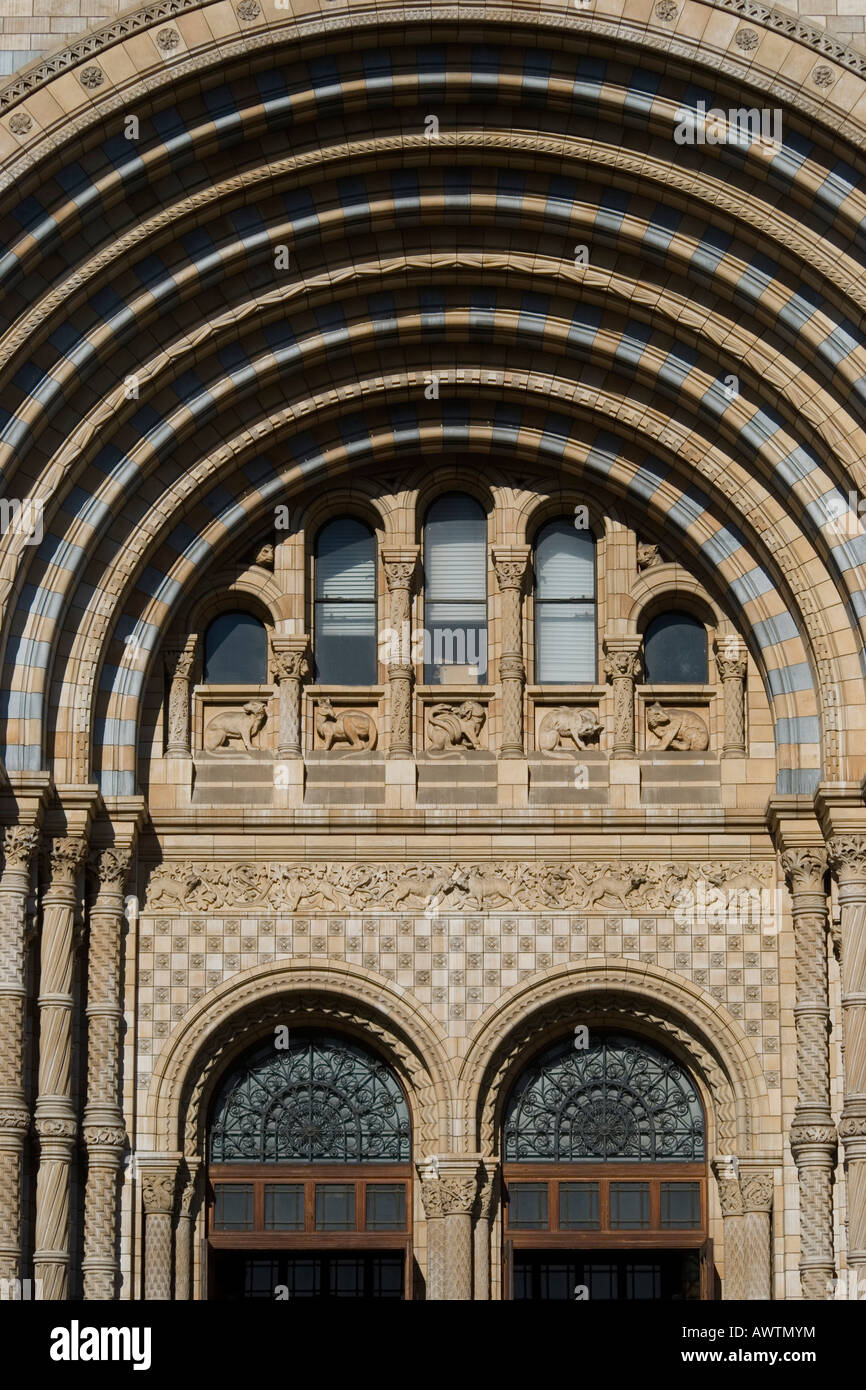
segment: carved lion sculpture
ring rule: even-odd
[[[487,716],[484,707],[479,701],[467,700],[458,705],[436,704],[429,709],[427,723],[427,746],[429,753],[436,754],[454,752],[461,748],[478,749],[480,732]]]
[[[593,710],[582,708],[556,708],[545,713],[539,724],[538,742],[540,750],[552,756],[569,757],[570,753],[566,746],[566,740],[571,740],[576,750],[584,750],[588,743],[598,739],[603,727]]]
[[[267,719],[267,708],[265,702],[258,700],[249,700],[240,708],[225,711],[211,718],[205,728],[204,741],[206,751],[211,752],[230,747],[232,741],[240,741],[247,752],[253,752],[252,738],[261,730]]]
[[[692,712],[664,708],[657,702],[647,709],[647,723],[650,730],[659,741],[657,747],[661,750],[674,749],[680,751],[702,751],[708,749],[709,737],[707,726],[701,718]]]
[[[330,750],[335,743],[345,742],[349,744],[351,750],[361,751],[375,748],[377,740],[377,726],[372,716],[363,710],[348,710],[336,713],[329,699],[323,699],[317,705],[315,717],[316,736],[322,741],[326,750]]]

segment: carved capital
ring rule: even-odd
[[[30,1115],[26,1106],[12,1106],[0,1106],[0,1132],[7,1133],[17,1133],[21,1135],[26,1134],[30,1126]]]
[[[109,1149],[121,1151],[125,1145],[127,1136],[124,1126],[85,1121],[82,1125],[82,1135],[88,1149]]]
[[[382,548],[382,559],[388,591],[392,592],[396,590],[411,590],[417,574],[419,547],[406,547],[404,548]]]
[[[830,865],[839,880],[866,880],[866,836],[854,835],[850,836],[835,837],[829,841],[828,850]]]
[[[24,872],[29,872],[34,854],[38,849],[41,835],[37,829],[25,826],[16,825],[5,827],[3,842],[3,851],[6,869]]]
[[[847,1115],[841,1119],[838,1126],[839,1137],[845,1142],[855,1140],[866,1139],[866,1115]]]
[[[471,1214],[477,1195],[477,1181],[474,1177],[470,1179],[445,1178],[440,1179],[441,1198],[443,1215],[464,1214]]]
[[[37,1116],[34,1122],[35,1129],[40,1141],[53,1140],[65,1141],[71,1144],[77,1136],[77,1121],[71,1117],[67,1118],[55,1116]]]
[[[789,850],[782,853],[781,862],[786,881],[792,894],[805,893],[822,893],[824,877],[828,861],[826,852],[822,849],[802,848]]]
[[[310,673],[309,656],[309,640],[306,634],[295,637],[273,639],[271,644],[272,654],[272,665],[275,682],[280,683],[287,681],[300,681],[306,678]]]
[[[121,847],[92,852],[88,860],[88,869],[94,879],[97,892],[107,888],[122,893],[126,885],[132,862],[132,849],[127,847]]]
[[[83,838],[72,836],[56,837],[50,842],[49,859],[51,886],[74,887],[77,876],[85,862],[87,853],[87,844]]]
[[[530,549],[527,545],[516,547],[496,547],[491,551],[495,571],[500,590],[514,590],[521,591],[527,577]]]
[[[739,1180],[735,1178],[718,1178],[718,1185],[719,1197],[723,1218],[742,1216],[744,1211],[743,1198]]]
[[[795,1160],[805,1155],[811,1150],[822,1151],[830,1158],[836,1151],[837,1132],[833,1123],[800,1123],[795,1119],[791,1127],[790,1136],[790,1144]]]
[[[626,680],[636,681],[640,675],[642,666],[639,648],[639,638],[630,635],[626,637],[609,637],[604,639],[604,672],[610,680]]]
[[[192,673],[196,650],[197,636],[193,634],[182,640],[169,641],[163,648],[163,654],[166,672],[169,679],[189,680]]]
[[[742,1174],[740,1180],[744,1208],[745,1212],[770,1212],[772,1206],[774,1186],[773,1174],[769,1172],[759,1171]]]
[[[444,1215],[441,1187],[438,1179],[433,1178],[422,1181],[420,1186],[422,1202],[427,1219],[435,1219]]]
[[[142,1195],[146,1215],[169,1215],[173,1212],[177,1179],[177,1169],[174,1165],[171,1169],[157,1169],[145,1171],[142,1176]]]

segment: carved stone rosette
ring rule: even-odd
[[[299,634],[273,638],[271,643],[274,678],[280,689],[279,720],[279,757],[283,759],[300,759],[302,755],[301,706],[302,682],[309,673],[309,634]]]
[[[79,901],[77,882],[88,849],[83,838],[68,836],[53,839],[50,851],[50,882],[44,894],[39,1005],[39,1073],[35,1120],[40,1143],[40,1156],[37,1180],[34,1278],[42,1280],[44,1299],[65,1299],[68,1293],[70,1165],[77,1132],[76,1114],[71,1094],[71,1027],[73,1003],[72,984]]]
[[[847,1171],[848,1203],[848,1265],[857,1280],[866,1280],[866,834],[834,837],[828,845],[831,866],[837,879],[841,921],[842,951],[841,961],[843,1028],[845,1044],[844,1103],[838,1131],[844,1145]]]
[[[522,598],[527,575],[530,546],[495,547],[492,553],[493,562],[501,594],[501,638],[499,666],[502,712],[502,740],[499,753],[500,758],[522,758],[524,754],[524,707],[523,694],[526,676],[523,655],[522,626]]]
[[[723,687],[724,715],[724,736],[722,758],[744,758],[746,753],[745,732],[745,682],[747,671],[747,657],[742,644],[736,638],[736,648],[729,638],[721,642],[716,642],[714,647],[718,671]]]
[[[635,758],[635,684],[641,672],[640,637],[632,634],[605,637],[604,643],[605,660],[604,669],[612,685],[614,704],[614,732],[611,756],[615,758]]]
[[[164,1155],[140,1156],[142,1197],[145,1215],[145,1268],[144,1297],[147,1301],[168,1300],[172,1298],[172,1224],[179,1168],[180,1155]]]
[[[116,1297],[120,1272],[116,1256],[119,1186],[126,1137],[121,1098],[121,1057],[123,1009],[122,982],[123,935],[125,922],[124,892],[133,857],[130,846],[103,850],[91,859],[96,891],[90,914],[87,1012],[88,1028],[88,1062],[87,1095],[82,1128],[88,1154],[83,1265],[85,1300],[109,1301]]]
[[[193,634],[181,641],[169,642],[164,649],[164,658],[166,673],[169,683],[166,758],[191,759],[190,725],[190,681],[196,653],[197,636]]]
[[[30,1124],[30,1116],[23,1085],[23,1060],[27,903],[30,890],[32,864],[39,845],[39,831],[34,827],[18,825],[5,828],[3,843],[4,868],[0,889],[0,1279],[16,1280],[21,1276],[21,1188],[23,1147]]]
[[[828,1299],[835,1270],[832,1191],[836,1154],[836,1132],[832,1121],[830,1087],[828,962],[827,955],[828,912],[824,884],[828,858],[823,847],[787,849],[780,858],[792,899],[796,962],[796,998],[794,1012],[797,1042],[798,1098],[790,1135],[791,1148],[797,1166],[800,1195],[800,1274],[803,1297],[809,1299]]]
[[[390,599],[389,625],[397,648],[398,660],[389,660],[387,667],[389,686],[390,732],[388,758],[410,758],[413,754],[412,731],[412,690],[414,674],[411,658],[411,642],[410,638],[412,593],[418,566],[419,546],[383,549],[382,558]]]

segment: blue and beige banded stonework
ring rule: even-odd
[[[26,0],[0,21],[0,626],[3,874],[0,884],[0,1279],[40,1278],[45,1298],[202,1298],[208,1106],[239,1050],[298,1020],[367,1038],[399,1076],[412,1118],[414,1256],[429,1298],[502,1298],[502,1099],[522,1060],[583,1019],[644,1035],[687,1068],[707,1117],[708,1233],[723,1298],[820,1299],[866,1270],[866,533],[856,509],[866,496],[866,53],[862,18],[835,0],[777,10],[746,0],[610,0],[407,6],[345,0],[167,0],[121,10],[110,0],[37,7]],[[356,516],[375,534],[377,631],[423,626],[425,514],[438,495],[471,495],[486,515],[489,654],[482,685],[427,686],[420,657],[381,658],[365,688],[314,683],[315,537],[335,517]],[[597,678],[574,690],[536,680],[534,544],[540,528],[583,507],[596,542]],[[707,680],[690,689],[643,681],[646,624],[669,609],[695,613],[708,635]],[[266,679],[219,690],[202,679],[203,638],[213,618],[238,609],[255,614],[268,633]],[[780,139],[680,145],[674,130],[697,107],[778,111]],[[682,896],[727,887],[761,896],[758,916],[731,925],[682,914]],[[214,715],[237,717],[252,699],[266,712],[251,748],[205,741]],[[479,1190],[441,1245],[431,1157],[445,1181]],[[597,717],[596,742],[545,744],[544,719],[558,709]],[[649,711],[660,702],[698,722],[706,743],[664,747]],[[359,714],[365,747],[322,736],[330,712]]]

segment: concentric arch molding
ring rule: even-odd
[[[755,1148],[762,1150],[762,1118],[768,1114],[768,1096],[760,1062],[744,1031],[719,1003],[703,989],[665,969],[610,956],[584,965],[560,966],[513,987],[488,1009],[475,1026],[459,1076],[459,1109],[468,1145],[480,1144],[486,1153],[497,1149],[502,1104],[523,1064],[548,1040],[568,1032],[576,1023],[633,1027],[674,1051],[689,1068],[708,1100],[709,1138],[717,1151],[744,1154]]]
[[[443,1030],[427,1010],[408,993],[371,970],[341,962],[328,967],[318,959],[296,958],[253,966],[210,992],[185,1016],[168,1039],[153,1069],[143,1122],[144,1145],[159,1149],[182,1148],[188,1157],[203,1156],[208,1108],[215,1088],[226,1067],[241,1053],[279,1025],[306,1027],[319,1025],[344,1030],[375,1045],[395,1068],[407,1091],[413,1123],[413,1146],[416,1152],[437,1152],[451,1148],[456,1083]]]
[[[574,13],[559,7],[456,5],[345,4],[338,10],[329,4],[317,16],[298,19],[288,11],[272,11],[272,0],[266,0],[258,17],[250,22],[236,13],[237,36],[192,45],[192,51],[176,48],[177,58],[166,60],[155,42],[153,66],[121,86],[110,79],[83,93],[87,98],[83,119],[70,116],[63,124],[64,139],[90,120],[95,109],[102,114],[139,96],[145,100],[157,87],[200,72],[217,58],[221,64],[288,42],[339,33],[397,24],[404,33],[431,23],[516,26],[609,38],[612,45],[629,45],[696,62],[762,90],[844,131],[854,143],[866,144],[866,131],[850,131],[850,120],[840,111],[828,111],[825,101],[807,99],[799,86],[789,87],[775,80],[776,63],[771,73],[760,71],[760,45],[749,62],[739,60],[741,50],[735,47],[719,48],[690,37],[680,30],[703,33],[709,10],[724,10],[839,65],[840,70],[866,77],[866,57],[828,36],[823,30],[796,16],[747,0],[685,0],[674,26],[658,20],[653,10],[650,24],[604,13],[605,0],[595,0],[595,8]],[[130,10],[112,22],[34,62],[0,89],[0,116],[61,76],[112,55],[111,51],[133,37],[193,11],[219,7],[224,32],[228,8],[224,0],[164,0],[160,3]],[[682,24],[683,13],[696,11],[693,23]],[[38,142],[42,134],[36,129],[26,143]]]

